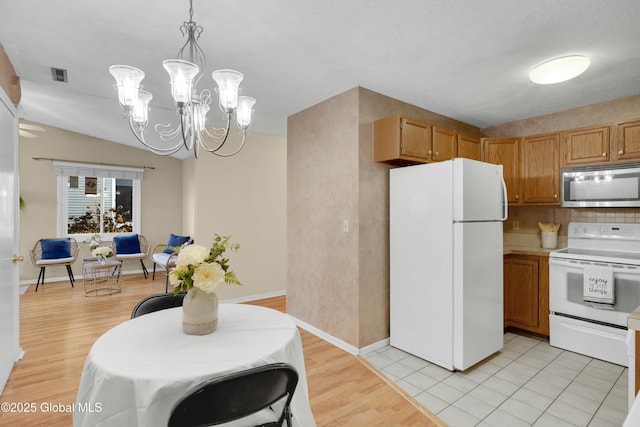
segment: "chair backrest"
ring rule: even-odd
[[[285,419],[290,426],[290,405],[298,380],[298,374],[293,366],[283,363],[275,363],[211,379],[197,386],[188,392],[172,409],[168,425],[170,427],[185,427],[205,425],[217,425],[249,416],[269,407],[282,399],[286,398],[284,406],[276,424],[272,425],[282,426]]]
[[[134,236],[136,236],[138,241],[140,252],[145,254],[145,258],[149,255],[150,249],[150,245],[147,239],[143,235],[139,234],[124,234],[121,236],[114,236],[112,243],[112,250],[115,255],[119,254],[118,253],[118,246],[122,245],[127,246],[130,251],[132,244],[129,243]],[[120,243],[126,241],[124,240],[128,240],[126,244]],[[133,243],[135,246],[135,239]]]
[[[69,238],[53,238],[39,239],[35,244],[33,249],[29,251],[32,262],[35,265],[36,262],[42,259],[43,250],[42,249],[42,242],[48,240],[59,240],[68,242],[69,246],[69,251],[74,263],[77,258],[79,251],[79,247],[76,239],[67,237]]]
[[[170,292],[165,294],[158,294],[149,296],[141,300],[132,311],[131,317],[132,319],[139,316],[160,310],[182,306],[183,299],[186,293],[181,293],[174,295]]]

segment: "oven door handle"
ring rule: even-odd
[[[589,303],[594,309],[609,310],[614,310],[614,305],[610,304],[600,303],[589,302]]]

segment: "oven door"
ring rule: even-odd
[[[604,324],[615,325],[620,328],[626,328],[628,315],[640,305],[640,266],[615,264],[568,259],[550,258],[550,274],[549,283],[550,287],[549,304],[552,313]],[[614,281],[614,304],[610,305],[593,303],[584,301],[583,286],[584,269],[589,266],[613,267]]]

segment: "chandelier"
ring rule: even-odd
[[[193,0],[190,0],[189,21],[182,24],[180,30],[187,39],[177,55],[177,59],[169,59],[162,62],[170,77],[171,91],[179,121],[175,127],[170,124],[155,124],[154,129],[159,137],[159,144],[148,142],[145,134],[148,122],[149,104],[153,97],[151,93],[142,89],[141,82],[145,75],[140,69],[125,65],[114,65],[109,67],[109,71],[116,81],[119,102],[125,113],[125,118],[129,120],[131,130],[138,140],[151,151],[160,155],[171,155],[183,148],[192,152],[197,159],[200,149],[224,157],[233,156],[243,148],[246,138],[246,132],[251,122],[255,99],[247,96],[239,96],[241,83],[244,76],[240,72],[228,69],[213,71],[212,78],[216,82],[220,108],[227,127],[206,126],[206,117],[212,101],[211,91],[205,89],[198,92],[197,85],[206,67],[206,58],[197,41],[203,29],[193,21]],[[242,135],[242,142],[232,151],[220,151],[226,143],[234,114],[237,125]]]

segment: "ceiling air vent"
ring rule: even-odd
[[[67,71],[68,70],[51,67],[52,76],[54,81],[63,82],[67,83]]]

